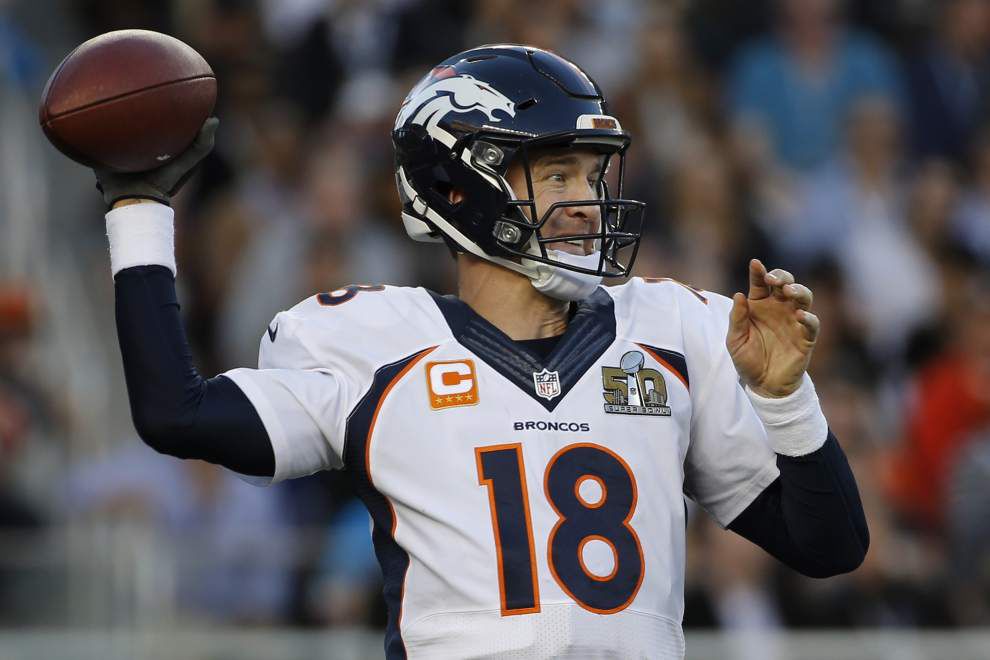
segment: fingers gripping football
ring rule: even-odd
[[[199,162],[203,160],[213,149],[216,130],[220,120],[212,116],[205,121],[193,143],[181,154],[166,164],[150,171],[134,173],[120,173],[100,168],[94,168],[98,190],[102,193],[108,208],[121,199],[136,198],[152,199],[164,204],[170,204],[172,198],[186,182]]]

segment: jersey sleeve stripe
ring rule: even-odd
[[[636,344],[650,354],[654,359],[677,377],[684,385],[688,389],[690,389],[689,378],[686,361],[683,355],[674,351],[652,347],[641,343]]]
[[[411,357],[408,362],[388,383],[379,397],[366,434],[365,451],[365,469],[368,481],[373,487],[373,481],[371,475],[370,457],[371,445],[371,440],[379,413],[385,400],[392,389],[421,359],[437,348],[433,346]],[[394,525],[391,531],[394,533]]]
[[[378,415],[389,393],[421,359],[434,350],[435,345],[377,369],[371,386],[349,416],[346,424],[344,453],[345,469],[352,473],[355,492],[364,503],[374,522],[372,536],[377,557],[382,569],[384,585],[383,592],[388,612],[385,640],[385,651],[387,660],[406,659],[406,651],[400,630],[405,577],[409,564],[409,555],[395,540],[397,517],[391,501],[374,486],[371,475],[370,457],[371,441]]]

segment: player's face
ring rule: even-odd
[[[568,201],[600,199],[599,182],[605,157],[590,150],[572,149],[556,149],[542,152],[530,160],[530,167],[537,220],[541,219],[549,208],[555,203]],[[591,234],[599,231],[601,215],[599,206],[566,206],[556,208],[541,229],[543,238],[566,235]],[[565,242],[547,243],[547,248],[580,255],[591,254],[595,249],[595,238]],[[525,173],[520,163],[509,168],[506,177],[517,196],[524,197],[528,195]]]

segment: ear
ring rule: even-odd
[[[452,188],[448,193],[448,199],[453,205],[457,205],[465,199],[465,195],[462,190],[456,188]]]

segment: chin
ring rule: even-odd
[[[567,243],[551,243],[547,245],[547,249],[572,254],[579,256],[586,256],[591,253],[591,250],[585,247],[581,247]]]

